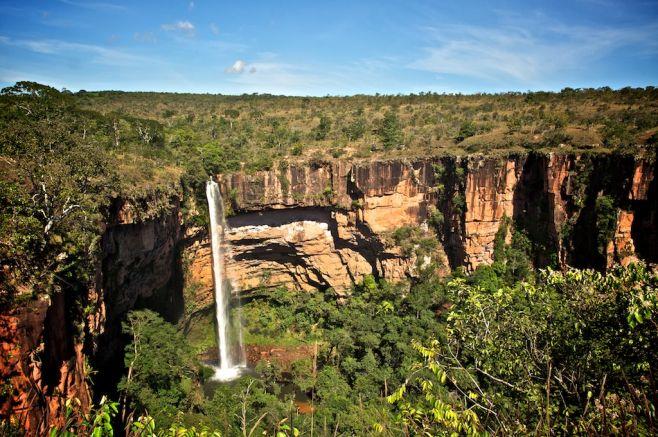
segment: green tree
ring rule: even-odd
[[[125,350],[125,365],[128,372],[118,385],[124,399],[124,404],[141,413],[148,412],[154,417],[159,426],[168,427],[178,411],[187,411],[195,404],[194,393],[199,384],[201,372],[192,350],[182,334],[150,309],[130,312],[124,325],[124,332],[132,338]]]
[[[459,132],[455,138],[456,142],[461,142],[465,139],[474,136],[477,132],[477,128],[475,124],[470,120],[468,120],[463,122],[460,126]]]
[[[403,133],[397,116],[395,112],[389,110],[386,113],[379,129],[379,135],[385,150],[389,150],[402,144],[403,140]]]
[[[614,199],[610,196],[602,195],[597,198],[595,206],[597,237],[597,248],[600,255],[605,256],[606,254],[607,246],[613,237],[617,226],[617,215],[618,211],[614,203]]]
[[[536,285],[523,282],[491,291],[457,278],[447,285],[453,306],[447,319],[446,338],[432,341],[426,347],[414,344],[423,360],[413,367],[414,371],[389,400],[397,405],[404,423],[435,434],[457,429],[495,433],[561,432],[567,434],[625,433],[631,435],[656,433],[654,414],[656,389],[652,382],[658,357],[651,345],[658,340],[658,330],[655,324],[658,276],[639,264],[625,268],[617,267],[606,275],[590,270],[545,271]]]
[[[344,128],[344,132],[347,137],[349,141],[354,141],[362,138],[365,133],[366,129],[366,121],[361,117],[359,117],[354,120],[347,126]]]
[[[331,129],[332,122],[330,118],[324,115],[321,115],[318,127],[316,127],[314,136],[316,140],[322,140],[326,139]]]

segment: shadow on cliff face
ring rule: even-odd
[[[632,187],[633,175],[635,168],[635,160],[632,156],[612,155],[611,156],[597,157],[585,156],[581,157],[582,165],[589,166],[588,170],[582,169],[588,176],[584,190],[584,204],[581,208],[571,234],[571,245],[568,259],[571,266],[578,268],[594,268],[600,270],[605,270],[607,266],[606,252],[599,249],[599,233],[604,230],[599,229],[597,209],[597,200],[602,195],[608,196],[613,199],[616,208],[629,209],[629,194]],[[570,207],[573,210],[577,208],[572,201]]]
[[[466,162],[460,162],[454,157],[446,157],[439,160],[439,165],[443,166],[444,170],[440,178],[432,177],[433,185],[443,184],[443,192],[437,200],[437,208],[443,215],[444,219],[439,231],[443,239],[444,248],[451,271],[465,265],[466,253],[464,241],[465,231],[465,195],[466,187],[465,178],[468,171]]]
[[[633,238],[638,252],[643,259],[651,261],[656,259],[656,200],[658,187],[654,177],[646,200],[630,201],[629,196],[632,189],[636,160],[633,156],[624,155],[596,156],[583,155],[579,157],[572,155],[567,157],[574,164],[570,174],[561,187],[559,195],[553,196],[548,191],[548,174],[551,164],[551,156],[539,153],[530,153],[525,159],[514,193],[514,222],[516,227],[527,234],[532,245],[534,266],[539,267],[556,266],[558,252],[562,246],[567,264],[579,268],[593,268],[604,271],[607,266],[607,254],[599,247],[601,233],[597,200],[604,196],[612,199],[616,210],[633,210],[636,215],[633,225]],[[553,212],[563,206],[566,213],[566,223],[556,222]]]
[[[356,222],[356,228],[359,232],[354,234],[356,241],[350,241],[340,238],[338,230],[338,224],[334,216],[332,208],[310,207],[300,207],[260,212],[245,213],[228,218],[228,224],[233,228],[252,226],[263,226],[278,227],[302,221],[311,221],[319,223],[325,223],[332,237],[335,249],[349,249],[360,254],[370,265],[375,277],[379,277],[378,262],[384,254],[384,247],[382,243],[366,224],[360,221]],[[298,257],[294,247],[271,244],[256,251],[242,253],[234,257],[235,261],[250,260],[257,260],[284,261],[288,264],[297,265],[312,271],[316,268],[304,262],[302,257]],[[329,283],[311,283],[318,289],[329,289]],[[253,242],[248,239],[243,239],[233,243],[238,245],[243,244],[248,245]],[[316,271],[318,277],[322,277],[321,272]]]
[[[551,213],[552,209],[551,200],[547,188],[549,157],[542,154],[530,153],[524,161],[522,157],[517,158],[517,169],[523,160],[522,169],[513,193],[513,218],[515,227],[527,235],[532,245],[532,260],[535,267],[555,266],[557,262],[558,242],[559,237],[555,222]]]
[[[384,254],[385,248],[383,244],[368,225],[361,220],[357,220],[356,227],[359,233],[358,241],[354,244],[349,244],[348,242],[342,241],[341,247],[336,248],[349,248],[358,252],[363,256],[370,265],[372,270],[373,275],[378,281],[380,278],[378,263],[378,256]],[[353,202],[363,202],[365,198],[365,194],[358,184],[359,172],[358,168],[350,170],[347,176],[346,189],[348,195]],[[330,229],[335,241],[339,240],[337,225],[335,219]],[[396,171],[398,182],[402,171],[398,168]],[[353,283],[355,278],[351,278]],[[384,185],[380,183],[380,187]]]
[[[632,201],[632,205],[635,215],[635,219],[632,225],[631,234],[637,252],[640,257],[645,260],[652,263],[658,263],[658,159],[655,159],[653,165],[653,178],[648,188],[646,200],[636,200]]]
[[[52,425],[63,426],[66,400],[75,397],[79,399],[83,410],[89,406],[89,395],[81,344],[85,319],[81,309],[88,304],[86,284],[57,276],[57,289],[48,297],[42,296],[39,300],[22,302],[19,306],[0,316],[0,342],[4,351],[0,362],[0,372],[4,378],[0,395],[0,418],[13,417],[26,435],[46,435]]]
[[[109,228],[103,237],[102,287],[106,313],[103,333],[98,336],[96,349],[92,354],[92,366],[98,373],[95,379],[95,395],[116,394],[116,387],[124,371],[124,349],[130,338],[122,333],[122,323],[130,310],[147,308],[157,312],[167,321],[176,322],[182,315],[184,309],[183,290],[183,279],[181,255],[181,228],[178,219],[178,210],[168,215],[148,222],[122,225]]]
[[[51,390],[57,386],[61,377],[61,363],[68,361],[74,356],[73,341],[74,337],[71,326],[73,322],[67,312],[76,307],[71,296],[73,292],[66,290],[54,294],[51,299],[51,304],[47,312],[44,324],[44,343],[42,376],[44,384],[48,386]]]

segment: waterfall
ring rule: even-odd
[[[238,318],[231,326],[230,320],[230,300],[232,286],[225,273],[225,263],[226,259],[224,251],[228,244],[224,239],[227,228],[227,224],[224,216],[223,203],[218,184],[210,179],[206,185],[206,192],[209,210],[213,269],[213,276],[216,306],[216,313],[219,366],[216,370],[215,379],[223,381],[234,379],[240,375],[241,370],[245,368],[244,350],[242,345],[241,322]]]

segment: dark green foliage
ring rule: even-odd
[[[203,162],[206,174],[211,175],[217,175],[229,172],[234,172],[241,169],[240,160],[241,154],[238,147],[234,147],[229,144],[223,146],[217,143],[209,143],[199,147],[199,154]]]
[[[13,87],[4,89],[0,98],[0,154],[3,158],[3,177],[0,183],[0,257],[13,273],[0,293],[0,304],[11,303],[12,283],[31,283],[35,293],[52,292],[67,283],[89,283],[93,274],[93,266],[98,248],[96,244],[105,208],[109,203],[109,196],[119,189],[118,178],[103,147],[103,142],[94,136],[86,136],[85,125],[95,122],[74,106],[70,96],[62,94],[51,88],[32,83],[22,82]]]
[[[410,357],[410,343],[413,338],[429,338],[442,335],[441,326],[435,310],[445,303],[442,284],[432,278],[414,287],[406,295],[401,292],[401,286],[393,286],[368,276],[341,305],[330,292],[324,293],[293,292],[288,290],[266,291],[243,307],[247,327],[247,341],[257,335],[264,341],[266,336],[276,344],[292,344],[291,339],[319,342],[318,372],[315,378],[309,371],[309,360],[303,360],[293,367],[294,381],[314,396],[316,408],[316,428],[326,421],[331,430],[336,426],[342,432],[362,432],[370,429],[374,421],[391,421],[391,417],[381,413],[373,416],[373,411],[385,407],[382,397],[389,393],[390,388],[403,381],[404,370]],[[413,230],[404,229],[397,234],[413,234]],[[282,378],[275,375],[274,380]]]
[[[457,214],[461,214],[465,212],[466,202],[465,197],[460,193],[456,194],[455,194],[452,200],[453,207],[454,207],[457,213]]]
[[[291,154],[294,156],[298,156],[302,155],[303,149],[303,145],[301,144],[297,144],[293,146],[291,150]]]
[[[468,435],[550,433],[651,435],[655,433],[656,355],[658,308],[658,277],[641,265],[612,269],[606,276],[590,270],[544,271],[535,282],[504,283],[501,254],[493,266],[479,268],[469,279],[426,277],[407,292],[368,276],[341,305],[331,293],[275,291],[258,296],[244,307],[254,314],[271,314],[264,323],[273,327],[266,332],[277,337],[283,330],[306,334],[321,346],[316,368],[310,357],[293,363],[288,375],[275,363],[261,362],[256,368],[260,378],[245,377],[234,383],[217,385],[207,398],[199,394],[200,374],[180,333],[149,311],[135,312],[128,316],[134,343],[127,348],[126,364],[133,367],[121,386],[135,407],[142,402],[156,420],[152,431],[168,429],[194,436],[197,429],[221,430],[222,435],[296,433],[323,432],[351,435],[379,433],[439,435],[460,430]],[[313,415],[297,414],[292,395],[284,393],[279,384],[287,378],[308,395],[315,410]],[[142,430],[148,418],[141,418],[132,426]],[[508,248],[499,242],[498,251]]]
[[[348,140],[354,141],[362,138],[366,131],[366,123],[363,118],[359,117],[354,120],[354,121],[344,128],[344,132]]]
[[[628,128],[627,124],[613,119],[607,119],[604,123],[601,133],[603,138],[604,144],[614,146],[632,144],[634,139]]]
[[[403,135],[398,118],[395,112],[389,110],[385,115],[379,130],[379,135],[385,150],[389,150],[402,144],[403,139]]]
[[[455,139],[458,142],[460,142],[467,138],[474,136],[477,132],[477,128],[473,122],[469,120],[462,123],[459,129],[459,131]]]
[[[610,242],[614,235],[617,224],[617,218],[618,210],[615,205],[613,198],[604,195],[597,197],[595,211],[596,215],[597,245],[598,251],[600,255],[605,256],[608,243]]]
[[[430,210],[429,218],[428,219],[428,223],[432,226],[437,230],[437,232],[441,229],[444,223],[444,216],[442,212],[435,208]]]
[[[490,265],[480,265],[468,279],[469,283],[474,284],[493,292],[505,285],[513,285],[519,281],[532,279],[533,271],[531,257],[532,246],[526,234],[514,227],[512,220],[504,216],[494,239],[494,263]],[[511,240],[509,244],[505,242],[511,233]]]
[[[52,427],[49,433],[49,437],[68,437],[81,436],[104,437],[110,437],[114,436],[114,431],[113,422],[118,412],[118,403],[109,401],[104,396],[98,404],[89,411],[84,411],[78,399],[69,399],[66,404],[66,409],[64,413],[65,423],[60,427]],[[23,435],[23,433],[18,433],[14,435]],[[13,434],[2,434],[8,436]]]
[[[320,118],[319,124],[315,130],[315,140],[322,140],[326,139],[330,131],[331,127],[331,121],[327,116],[323,115]]]
[[[140,153],[170,153],[172,162],[195,153],[199,146],[213,142],[225,147],[239,143],[237,150],[240,159],[250,171],[264,166],[251,163],[266,154],[271,161],[290,155],[293,149],[303,140],[306,155],[329,157],[331,152],[326,143],[330,138],[342,146],[351,143],[346,152],[348,158],[376,155],[390,157],[390,150],[410,156],[492,150],[511,151],[520,148],[555,150],[562,143],[569,150],[597,149],[607,152],[622,145],[647,143],[658,126],[658,112],[653,104],[658,98],[656,87],[632,90],[580,89],[567,93],[514,93],[459,95],[443,95],[432,93],[391,96],[324,97],[320,98],[261,95],[234,96],[154,93],[83,92],[69,96],[86,108],[113,116],[117,121],[117,131],[112,123],[107,124],[107,136],[112,137],[119,132],[119,149],[133,140],[140,145]],[[135,120],[159,122],[164,136],[163,146],[146,147],[140,136]],[[385,147],[375,145],[369,132],[372,125]]]
[[[436,239],[433,235],[424,233],[418,226],[404,226],[397,229],[392,233],[392,237],[395,244],[401,248],[404,255],[407,256],[414,254],[418,256],[429,255],[435,250],[438,244]],[[438,220],[438,214],[438,210],[435,214],[435,219]]]
[[[127,369],[127,376],[123,378],[119,384],[119,389],[130,400],[132,408],[140,412],[149,412],[160,426],[168,427],[177,412],[190,410],[195,405],[194,392],[200,382],[201,370],[185,338],[177,329],[150,310],[131,311],[124,325],[124,333],[132,338],[125,350],[125,365]]]
[[[541,145],[546,148],[553,148],[557,147],[561,144],[567,144],[571,141],[571,137],[565,133],[562,129],[555,129],[544,133],[544,139]]]
[[[641,265],[633,265],[627,268],[616,268],[606,276],[593,271],[569,270],[565,273],[549,271],[543,274],[537,284],[521,283],[492,290],[468,285],[461,279],[450,282],[448,289],[453,306],[447,324],[447,337],[430,343],[428,348],[417,344],[426,373],[418,372],[407,396],[402,393],[390,397],[400,408],[406,424],[433,434],[453,425],[443,414],[431,411],[438,406],[454,411],[453,418],[475,424],[478,431],[509,434],[556,432],[562,434],[607,434],[646,435],[655,433],[655,395],[656,349],[650,346],[658,340],[658,330],[647,320],[655,320],[657,313],[655,288],[658,278]],[[427,412],[415,417],[402,399],[411,399],[413,407]],[[637,318],[638,301],[644,301],[647,309]],[[476,412],[479,420],[461,414],[468,410]],[[426,399],[439,398],[439,403],[427,405]]]

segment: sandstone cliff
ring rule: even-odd
[[[299,289],[332,288],[342,292],[368,274],[395,280],[417,275],[417,260],[390,244],[389,234],[399,227],[409,225],[431,228],[440,245],[434,256],[439,263],[451,268],[462,266],[471,271],[479,265],[493,263],[494,240],[504,217],[511,218],[533,243],[535,263],[540,266],[552,264],[602,268],[614,262],[628,263],[638,256],[655,263],[656,252],[648,242],[656,241],[655,221],[656,200],[653,162],[626,156],[582,156],[563,154],[533,154],[504,157],[427,158],[414,161],[384,161],[357,163],[334,162],[305,166],[286,166],[250,175],[239,173],[221,177],[222,189],[226,201],[235,215],[228,220],[232,228],[228,236],[233,246],[229,269],[234,280],[245,292],[260,286],[282,285]],[[618,211],[616,231],[604,253],[597,249],[596,201],[602,194],[612,198]],[[211,287],[208,239],[197,238],[191,258],[191,279],[206,288]],[[440,211],[444,221],[438,226],[428,226],[434,211]]]
[[[83,410],[89,407],[91,400],[91,392],[87,382],[87,372],[82,344],[75,341],[75,337],[66,323],[65,295],[59,294],[51,298],[44,298],[17,309],[8,314],[0,316],[0,346],[2,353],[0,360],[0,373],[3,383],[0,410],[2,417],[10,417],[21,428],[31,435],[45,435],[51,426],[64,426],[64,411],[66,399],[77,398]]]

